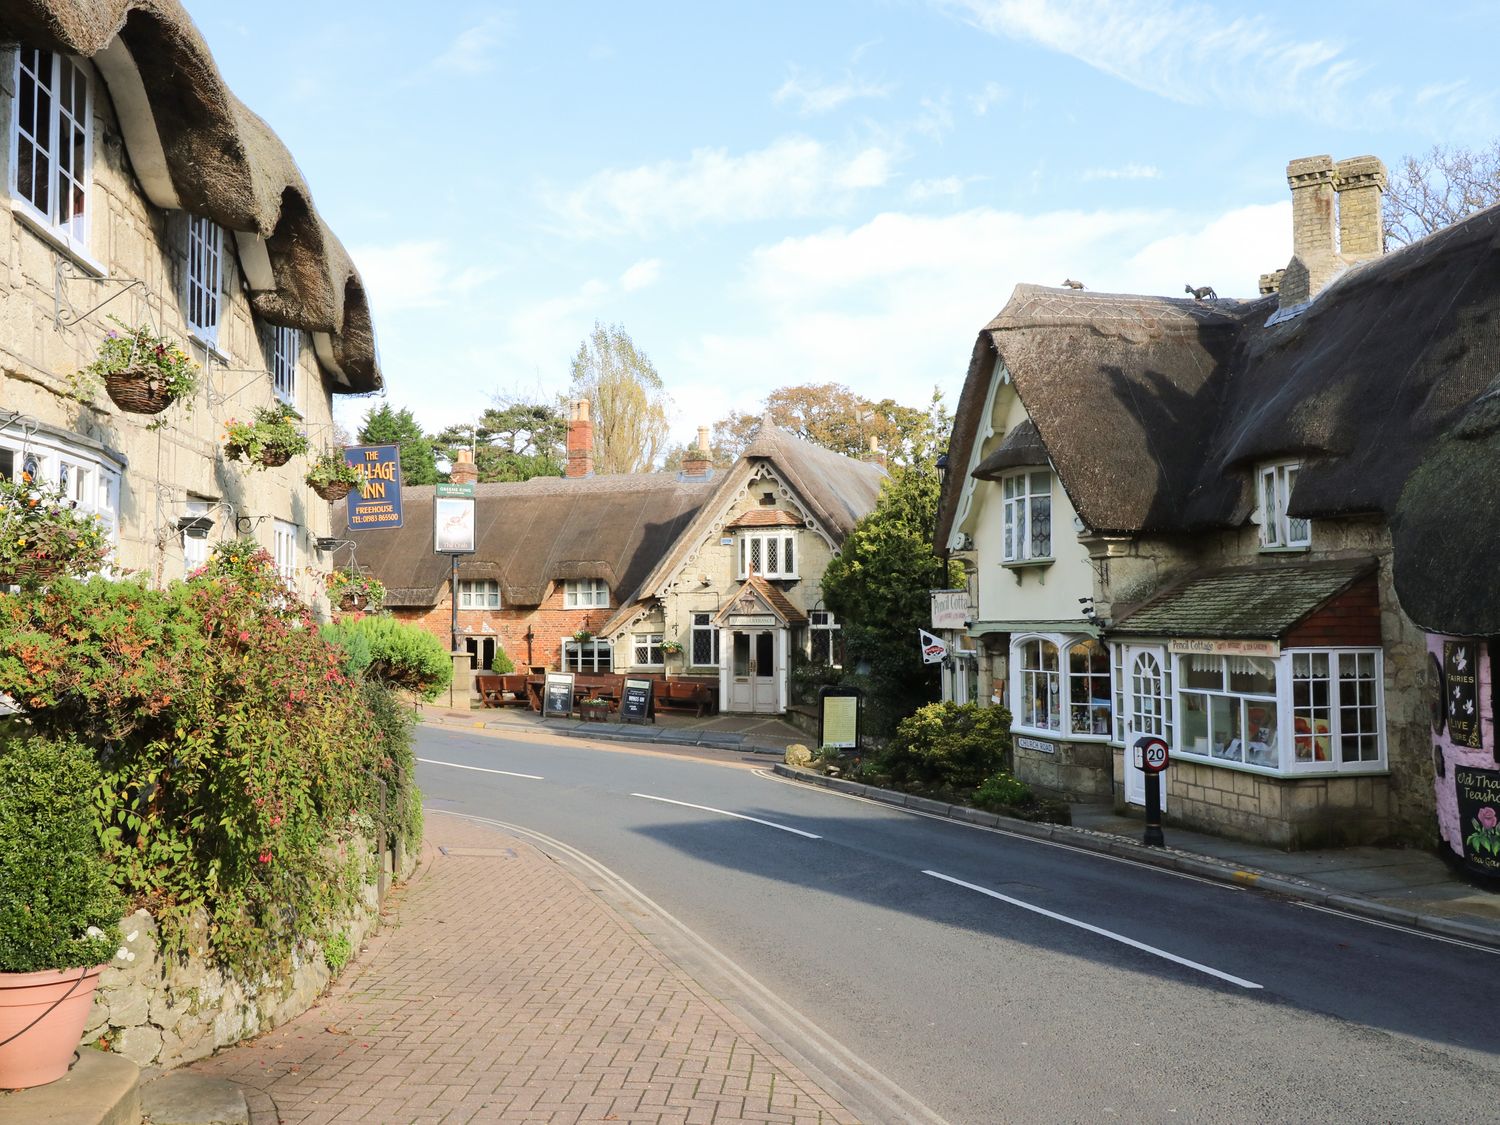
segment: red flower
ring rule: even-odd
[[[268,851],[262,851],[259,856],[259,862],[263,864],[269,864],[272,859],[272,854]]]

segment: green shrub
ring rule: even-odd
[[[119,944],[118,925],[125,903],[113,885],[100,850],[91,803],[101,775],[92,753],[75,741],[22,736],[0,745],[0,837],[5,852],[0,867],[0,971],[22,972],[91,966],[109,961]]]
[[[1008,809],[1031,804],[1034,798],[1031,788],[1007,772],[999,771],[988,778],[978,787],[973,797],[973,804],[977,807],[991,810]]]
[[[504,650],[497,648],[489,670],[492,674],[501,675],[509,674],[515,671],[514,663]]]
[[[385,616],[365,616],[355,620],[346,619],[324,628],[323,635],[342,649],[347,663],[358,663],[368,650],[369,660],[360,671],[368,678],[413,692],[425,699],[433,699],[452,682],[452,660],[441,641],[419,626],[407,624]]]
[[[347,964],[353,953],[352,945],[347,934],[341,931],[326,939],[322,945],[325,962],[332,973],[337,976]]]
[[[896,732],[879,757],[878,768],[898,786],[940,786],[973,789],[996,772],[1010,767],[1010,715],[1003,707],[981,708],[976,704],[957,704],[945,702],[925,705],[899,723]]]

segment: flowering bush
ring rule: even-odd
[[[435,636],[418,626],[404,623],[387,616],[358,616],[323,625],[323,638],[344,650],[356,673],[376,682],[410,691],[425,699],[433,699],[452,682],[453,664],[447,649]]]
[[[353,465],[346,461],[341,450],[326,450],[313,460],[305,476],[306,484],[313,485],[345,484],[352,486],[360,486],[364,479],[359,470]]]
[[[61,488],[34,483],[24,472],[17,481],[0,480],[0,584],[38,585],[59,574],[83,575],[98,570],[110,550],[105,530],[96,516],[79,512]]]
[[[162,393],[171,403],[183,399],[190,410],[199,385],[200,366],[175,342],[157,333],[147,324],[132,326],[114,316],[109,317],[121,330],[110,329],[100,347],[96,360],[75,374],[71,381],[74,395],[86,402],[113,377],[123,376],[152,384],[152,391]]]
[[[365,574],[354,568],[350,567],[331,572],[325,576],[324,582],[330,602],[337,606],[349,601],[363,599],[365,604],[361,607],[370,612],[377,611],[383,603],[388,591],[383,583],[372,575]]]
[[[277,404],[256,409],[253,421],[245,423],[231,418],[226,424],[224,437],[226,457],[231,460],[242,460],[268,467],[285,464],[292,456],[306,453],[310,443],[305,432],[294,424],[300,418],[289,405]]]

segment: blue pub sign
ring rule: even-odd
[[[364,482],[355,490],[351,491],[347,499],[348,528],[351,532],[400,528],[402,524],[401,483],[399,445],[391,445],[346,447],[344,451],[345,460],[360,472]]]

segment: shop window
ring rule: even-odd
[[[1212,759],[1272,768],[1279,764],[1275,661],[1263,658],[1193,654],[1180,659],[1181,738],[1183,752]]]
[[[661,667],[664,663],[662,649],[663,633],[637,633],[632,636],[634,665],[638,667],[654,666]]]
[[[583,673],[593,673],[610,672],[612,668],[612,646],[611,641],[595,638],[586,641],[564,640],[562,646],[562,670]]]
[[[501,592],[498,582],[491,580],[460,580],[458,584],[458,609],[465,610],[501,609]]]
[[[691,643],[691,665],[701,667],[717,667],[719,663],[719,631],[713,624],[711,613],[693,613],[692,618]]]
[[[1052,474],[1048,471],[1032,471],[1002,478],[1003,512],[1002,563],[1050,560],[1052,555],[1051,534],[1051,490]]]
[[[1288,517],[1287,509],[1296,481],[1299,469],[1299,463],[1283,463],[1260,468],[1258,475],[1258,498],[1260,525],[1260,542],[1263,549],[1300,549],[1310,547],[1310,520]]]
[[[564,608],[607,608],[609,604],[608,586],[603,579],[576,579],[564,581]]]
[[[794,579],[798,577],[796,539],[795,533],[780,530],[773,532],[748,532],[740,534],[738,550],[738,579],[747,579],[752,572],[771,579]]]
[[[1110,736],[1111,696],[1109,660],[1107,651],[1097,639],[1088,638],[1072,643],[1068,649],[1068,722],[1071,733]]]
[[[1061,736],[1105,740],[1111,737],[1111,676],[1108,650],[1095,637],[1025,637],[1013,642],[1011,653],[1013,694],[1015,701],[1013,726]]]
[[[1313,768],[1364,767],[1382,762],[1379,652],[1372,651],[1299,652],[1291,654],[1293,733],[1293,764]]]
[[[91,85],[87,68],[73,59],[57,53],[23,46],[18,52],[11,135],[13,158],[10,187],[13,196],[24,206],[26,214],[79,253],[87,253],[89,202],[91,183]]]
[[[1062,728],[1061,679],[1057,646],[1050,641],[1035,639],[1022,642],[1016,647],[1014,657],[1019,677],[1016,725],[1031,729],[1056,733]]]

